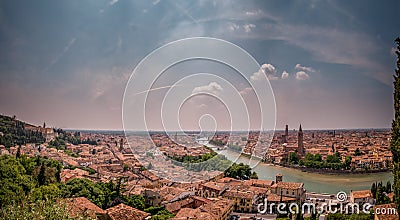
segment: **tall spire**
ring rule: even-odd
[[[298,145],[297,152],[300,157],[304,156],[305,155],[305,151],[303,141],[303,133],[301,123],[299,128],[298,135]]]

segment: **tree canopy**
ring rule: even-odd
[[[397,58],[397,68],[394,75],[394,106],[395,116],[392,122],[392,136],[391,140],[390,149],[393,155],[392,161],[393,165],[393,170],[392,172],[394,177],[394,181],[393,185],[394,189],[394,200],[396,204],[396,209],[400,211],[400,38],[398,38],[394,41],[397,43],[397,52],[396,50]]]

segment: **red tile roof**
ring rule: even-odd
[[[123,220],[127,219],[134,220],[142,220],[149,216],[150,214],[131,207],[122,203],[118,205],[110,208],[109,208],[106,210],[109,217],[113,220]]]

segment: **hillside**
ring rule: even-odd
[[[45,139],[40,131],[39,133],[39,127],[17,120],[14,115],[13,117],[8,116],[0,115],[0,145],[3,145],[8,148],[12,146],[25,144],[26,143],[44,143]]]

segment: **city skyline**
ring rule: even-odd
[[[392,78],[395,67],[395,55],[394,40],[400,33],[396,30],[400,25],[400,20],[393,19],[400,11],[400,3],[396,1],[379,2],[371,1],[358,2],[304,1],[295,2],[231,1],[201,1],[189,3],[185,1],[123,1],[114,0],[90,2],[50,1],[32,2],[16,1],[0,3],[0,45],[4,49],[0,57],[0,114],[16,115],[18,119],[40,126],[45,121],[48,126],[73,129],[122,130],[122,102],[125,86],[135,66],[149,53],[167,43],[184,38],[200,36],[218,38],[234,43],[250,53],[261,66],[260,70],[248,73],[251,80],[256,81],[264,74],[268,77],[275,96],[276,106],[276,130],[282,130],[286,124],[295,129],[301,123],[304,129],[389,128],[393,117]],[[185,76],[180,73],[198,72],[204,70],[202,62],[179,66],[169,72],[171,77],[160,82],[159,86],[168,85]],[[209,91],[216,94],[227,90],[219,81],[194,81],[188,91]],[[248,87],[235,80],[230,69],[210,65],[206,71],[219,73],[222,77],[231,79],[242,96],[249,93]],[[182,115],[185,122],[197,122],[194,115]],[[188,124],[187,129],[196,129],[198,125]],[[156,105],[159,101],[156,96],[150,106]],[[220,130],[229,127],[229,123],[223,123]],[[189,106],[188,112],[197,110]]]

